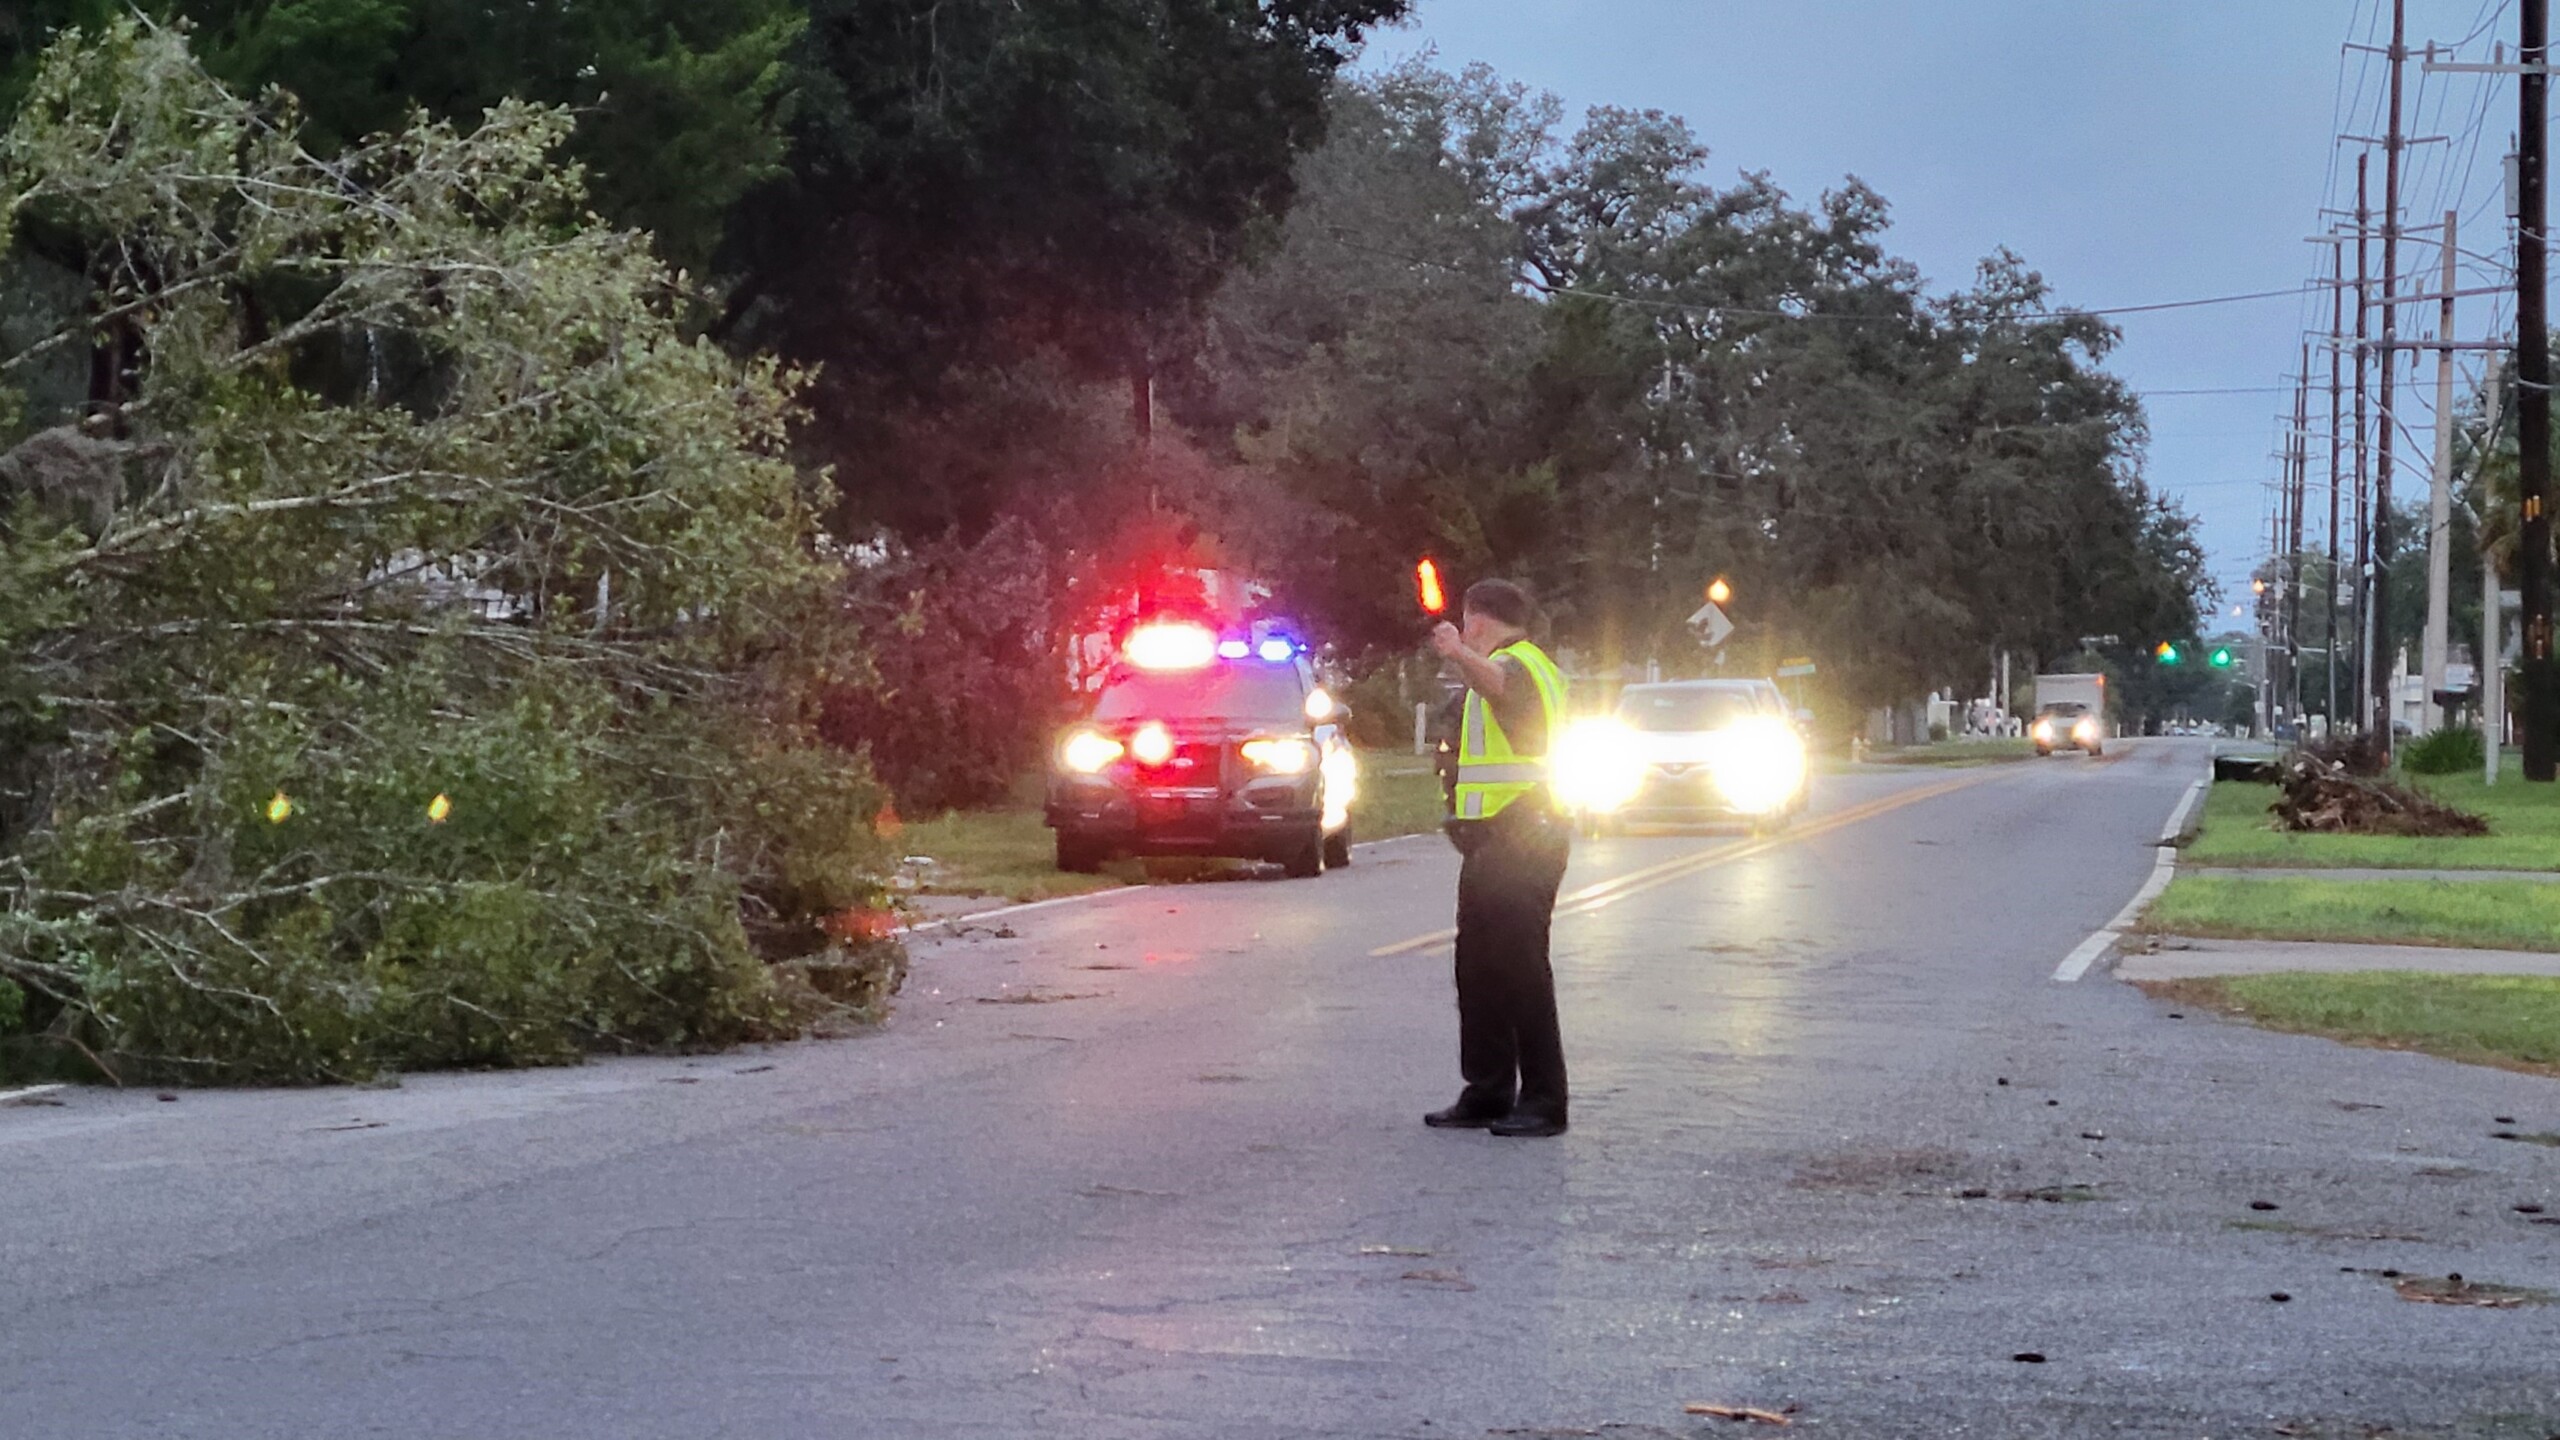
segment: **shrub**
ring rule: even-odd
[[[1949,729],[1947,725],[1941,722],[1932,722],[1928,727],[1928,738],[1931,743],[1940,743],[1949,740]]]
[[[2484,739],[2477,729],[2446,727],[2432,731],[2407,743],[2401,750],[2400,765],[2411,774],[2441,775],[2477,771],[2484,768],[2486,756]]]

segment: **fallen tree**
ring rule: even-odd
[[[502,104],[468,132],[423,119],[320,160],[298,146],[290,100],[242,101],[206,76],[177,34],[131,20],[53,48],[0,147],[0,243],[89,279],[87,309],[0,356],[0,387],[67,347],[88,347],[98,377],[85,417],[0,414],[18,497],[0,506],[0,1015],[115,1074],[230,1081],[352,1079],[384,1068],[565,1061],[593,1049],[710,1045],[789,1028],[795,1015],[769,961],[820,962],[837,996],[868,1004],[896,977],[895,957],[843,917],[877,904],[876,790],[856,761],[814,737],[815,696],[854,661],[833,604],[840,576],[812,545],[810,484],[783,458],[794,377],[686,337],[674,320],[685,297],[640,236],[606,229],[585,211],[578,173],[554,159],[571,123],[562,111]],[[841,946],[875,946],[847,985]]]

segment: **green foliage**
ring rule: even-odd
[[[0,242],[16,223],[77,254],[105,319],[73,318],[52,344],[100,339],[134,356],[117,415],[122,474],[103,533],[91,537],[21,505],[0,535],[0,725],[26,746],[0,759],[0,973],[38,998],[48,1029],[120,1071],[216,1080],[339,1080],[383,1067],[560,1062],[592,1048],[716,1044],[783,1023],[761,960],[819,950],[827,916],[877,901],[876,788],[810,726],[821,686],[851,667],[830,603],[838,572],[811,551],[809,497],[782,453],[793,380],[770,364],[741,365],[677,329],[678,294],[643,238],[585,222],[577,172],[554,161],[572,123],[564,112],[504,103],[467,134],[429,117],[321,160],[199,70],[179,35],[128,22],[51,52],[0,147]]]
[[[2443,727],[2408,742],[2400,752],[2400,767],[2412,774],[2439,775],[2479,772],[2484,769],[2486,756],[2484,739],[2476,728]]]
[[[1295,156],[1323,133],[1328,82],[1369,26],[1402,15],[1409,0],[1097,0],[1029,5],[1013,0],[809,0],[809,24],[789,63],[796,98],[789,172],[742,206],[722,268],[737,277],[721,334],[821,368],[809,443],[833,462],[859,516],[923,541],[956,524],[972,540],[1026,491],[1052,491],[1080,475],[1071,446],[1094,381],[1121,387],[1176,352],[1191,311],[1290,200]]]
[[[2005,251],[1986,261],[1969,290],[1930,298],[1912,266],[1887,253],[1885,202],[1854,181],[1802,207],[1759,176],[1722,191],[1701,180],[1706,150],[1678,119],[1602,108],[1562,138],[1557,105],[1478,67],[1456,77],[1413,66],[1338,94],[1330,139],[1301,166],[1302,194],[1268,263],[1237,277],[1213,301],[1200,371],[1176,392],[1186,421],[1232,441],[1223,458],[1268,478],[1253,515],[1201,521],[1247,546],[1291,601],[1356,648],[1411,644],[1404,566],[1428,547],[1465,579],[1494,572],[1527,578],[1549,597],[1557,640],[1603,668],[1696,654],[1681,626],[1709,575],[1734,581],[1732,659],[1754,669],[1811,651],[1841,701],[1871,706],[1975,675],[1991,650],[2066,655],[2084,634],[2194,634],[2205,569],[2190,519],[2151,493],[2139,472],[2144,420],[2129,392],[2100,367],[2116,336],[2098,319],[2057,309],[2043,280]]]

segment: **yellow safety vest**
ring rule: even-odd
[[[1549,766],[1545,755],[1525,756],[1516,751],[1483,697],[1471,688],[1465,698],[1453,803],[1457,820],[1486,820],[1547,783]],[[1546,721],[1547,748],[1551,751],[1566,721],[1566,687],[1560,671],[1538,647],[1524,638],[1496,652],[1494,659],[1507,654],[1518,660],[1537,688]]]

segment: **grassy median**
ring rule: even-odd
[[[957,812],[906,824],[896,843],[903,855],[929,858],[933,865],[911,867],[920,894],[1000,896],[1013,901],[1039,900],[1152,880],[1189,881],[1230,868],[1227,862],[1204,860],[1113,861],[1096,875],[1071,874],[1055,869],[1052,833],[1043,822],[1036,776],[1005,807]],[[1393,752],[1362,753],[1362,797],[1354,806],[1354,840],[1368,840],[1437,829],[1442,813],[1440,791],[1428,758]]]
[[[2318,941],[2560,951],[2560,883],[2540,881],[2328,880],[2301,878],[2256,878],[2189,872],[2175,878],[2147,913],[2145,928],[2157,932],[2212,938]]]
[[[2560,787],[2524,784],[2511,770],[2503,783],[2491,788],[2478,776],[2399,777],[2445,801],[2488,818],[2491,834],[2478,837],[2414,837],[2294,834],[2277,830],[2267,808],[2278,796],[2274,786],[2225,782],[2211,786],[2203,806],[2202,831],[2185,851],[2186,861],[2209,866],[2293,868],[2390,868],[2560,870]]]
[[[2405,972],[2361,972],[2348,974],[2281,974],[2144,983],[2142,988],[2160,999],[2231,1014],[2273,1030],[2322,1036],[2354,1044],[2417,1051],[2454,1060],[2549,1075],[2560,1075],[2560,979],[2541,977],[2417,974]]]

